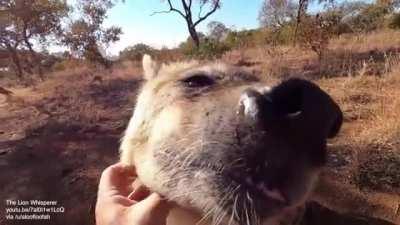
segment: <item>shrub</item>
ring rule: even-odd
[[[254,29],[254,30],[232,31],[228,34],[226,40],[225,38],[224,42],[229,48],[236,49],[246,47],[244,48],[259,46],[265,44],[269,31],[268,29]]]
[[[65,59],[58,61],[53,65],[52,64],[51,70],[56,71],[60,71],[67,70],[73,68],[77,68],[83,66],[84,64],[83,62],[77,59],[76,59],[70,58],[72,59]]]
[[[60,61],[62,62],[58,62],[53,65],[52,69],[55,71],[62,71],[66,69],[65,61]]]
[[[320,15],[316,15],[314,18],[310,16],[303,18],[299,31],[298,42],[304,47],[310,49],[316,53],[320,62],[321,62],[323,55],[327,49],[329,43],[329,39],[331,38],[334,31],[335,25],[334,23]]]
[[[334,10],[329,10],[324,13],[321,14],[321,18],[323,19],[325,24],[329,26],[329,30],[332,35],[334,35],[339,36],[339,35],[352,32],[350,26],[349,28],[348,24],[342,22],[343,19],[345,15],[344,12],[339,9],[332,9]]]
[[[347,22],[347,23],[354,32],[369,32],[375,30],[384,26],[385,21],[385,17],[388,13],[388,8],[384,6],[376,4],[372,4],[365,7],[360,10],[356,15],[351,17]]]
[[[400,29],[400,13],[395,13],[397,14],[394,14],[391,18],[390,25],[389,23],[390,28],[396,29]]]
[[[288,23],[278,29],[270,30],[268,32],[265,36],[265,39],[266,43],[273,45],[287,45],[293,42],[295,27],[294,23]]]
[[[247,46],[251,39],[251,31],[236,31],[229,33],[225,42],[228,43],[226,44],[232,48],[239,48],[245,46]]]
[[[182,51],[178,48],[169,49],[165,47],[164,47],[161,49],[156,51],[155,56],[156,59],[161,62],[170,62],[182,60],[184,58],[183,55]]]
[[[56,57],[52,55],[47,54],[45,58],[44,56],[43,59],[41,61],[42,68],[46,71],[51,71],[55,64],[63,60],[64,59]]]
[[[144,54],[148,54],[152,55],[154,54],[156,50],[150,46],[147,45],[142,43],[140,43],[133,46],[128,47],[121,51],[119,55],[121,60],[125,60],[140,61],[142,58]]]
[[[223,42],[219,42],[215,40],[209,39],[206,38],[200,45],[197,49],[194,44],[187,43],[183,47],[183,51],[185,55],[192,57],[203,59],[209,59],[220,58],[225,52],[230,50],[230,47]]]

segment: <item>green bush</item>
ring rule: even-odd
[[[389,12],[388,13],[388,8],[381,5],[374,4],[370,5],[369,5],[361,10],[360,11],[358,15],[352,17],[347,23],[353,31],[354,32],[369,32],[383,27],[385,23],[385,17]]]
[[[83,62],[77,59],[62,59],[53,64],[51,68],[52,71],[60,71],[67,70],[72,68],[76,68],[80,67],[84,65]]]
[[[100,65],[106,68],[110,68],[112,66],[112,62],[106,58],[105,57],[102,53],[99,46],[95,43],[91,44],[86,46],[83,54],[84,58],[88,61],[90,65],[95,67],[96,66]]]
[[[389,27],[395,29],[400,29],[400,13],[398,13],[394,14],[391,18],[391,21],[390,22]]]
[[[140,61],[142,58],[144,54],[154,55],[153,54],[157,51],[153,48],[145,44],[140,43],[126,48],[124,50],[119,53],[120,59],[123,60]]]
[[[253,47],[265,44],[266,38],[266,36],[268,32],[266,29],[256,29],[254,30],[232,31],[228,34],[226,39],[223,41],[228,47],[232,48]]]
[[[205,38],[198,48],[194,47],[196,46],[191,42],[186,43],[183,45],[181,47],[185,55],[196,58],[205,59],[209,59],[220,58],[225,52],[230,50],[230,47],[223,42],[219,42],[215,40],[209,39]]]
[[[287,45],[291,43],[293,43],[293,39],[295,30],[295,24],[293,23],[288,23],[278,29],[272,30],[269,31],[265,36],[266,43],[273,45]]]
[[[58,62],[53,65],[52,68],[54,71],[62,71],[66,69],[66,66],[64,61],[60,61],[62,62]]]
[[[227,36],[227,38],[223,41],[231,48],[239,48],[246,45],[246,44],[250,42],[251,38],[250,39],[251,33],[250,31],[231,31]]]
[[[331,35],[336,35],[336,36],[347,33],[351,33],[352,31],[351,27],[346,23],[342,22],[344,17],[345,17],[345,13],[339,8],[340,9],[335,9],[329,10],[321,14],[321,18],[322,18],[326,28],[328,29]]]

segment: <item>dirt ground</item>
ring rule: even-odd
[[[0,98],[0,197],[2,201],[0,211],[0,224],[77,224],[87,225],[94,224],[94,209],[97,185],[100,173],[104,168],[118,160],[118,152],[119,140],[130,117],[135,101],[135,97],[142,81],[139,70],[92,71],[86,68],[77,68],[66,73],[54,74],[45,81],[30,87],[13,87],[9,89],[15,93],[10,102]],[[344,112],[345,122],[339,137],[329,142],[329,152],[328,163],[305,214],[302,225],[356,225],[400,224],[400,121],[400,81],[398,72],[400,67],[395,67],[394,73],[380,77],[365,75],[354,77],[340,77],[313,79],[338,101]],[[66,209],[64,213],[52,214],[51,220],[22,222],[5,220],[6,199],[33,200],[55,200]],[[94,74],[103,74],[101,80],[93,79]]]
[[[19,88],[13,89],[14,94],[24,99],[23,101],[14,101],[10,104],[4,104],[0,109],[0,164],[0,197],[2,201],[0,217],[1,224],[94,224],[94,207],[99,176],[102,170],[109,165],[118,161],[118,152],[119,140],[128,121],[134,102],[134,96],[140,81],[135,79],[129,80],[115,79],[108,81],[106,86],[91,83],[80,76],[79,86],[74,86],[79,90],[79,94],[71,96],[67,90],[75,85],[65,87],[63,82],[49,85],[61,89],[59,93],[50,97],[43,91],[44,86],[38,86],[34,88]],[[50,221],[34,222],[11,222],[5,220],[5,203],[6,199],[33,200],[58,200],[58,206],[65,207],[65,212],[53,215]],[[107,112],[100,115],[95,115],[96,110]],[[76,109],[70,106],[77,105]],[[96,104],[96,108],[91,107]]]

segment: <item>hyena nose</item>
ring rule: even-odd
[[[255,127],[260,128],[266,128],[267,125],[270,129],[275,125],[282,125],[282,122],[289,119],[295,119],[299,117],[302,111],[302,97],[301,93],[294,92],[283,97],[285,98],[284,102],[281,102],[281,99],[277,99],[273,92],[274,89],[266,88],[249,88],[242,93],[240,97],[238,114],[245,119],[246,123]]]
[[[268,105],[272,105],[272,102],[265,93],[264,93],[252,88],[247,89],[241,94],[239,102],[238,115],[242,117],[248,124],[253,125],[257,125],[264,120],[268,113],[267,109]]]
[[[300,79],[289,79],[270,89],[266,87],[262,90],[254,88],[247,89],[241,94],[239,102],[238,113],[240,117],[245,119],[246,124],[254,125],[259,128],[277,131],[286,135],[290,132],[297,135],[302,133],[306,130],[320,136],[322,138],[330,138],[335,136],[338,132],[342,123],[342,113],[338,105],[332,100],[328,94],[323,91],[316,85],[308,81]]]

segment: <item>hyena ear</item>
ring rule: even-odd
[[[159,70],[160,66],[157,62],[152,59],[150,55],[145,54],[143,57],[142,62],[142,64],[144,72],[144,77],[146,80],[150,80],[154,78],[157,74]]]

